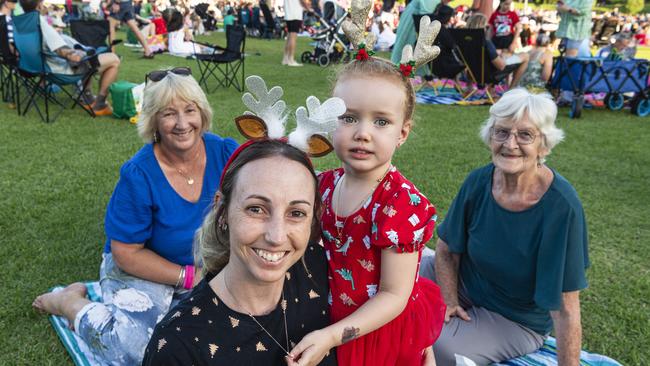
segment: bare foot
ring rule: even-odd
[[[72,303],[77,300],[86,298],[87,291],[86,286],[82,283],[76,282],[59,291],[45,293],[37,297],[32,304],[33,308],[41,312],[60,316],[64,315],[66,304]]]

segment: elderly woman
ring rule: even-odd
[[[106,240],[100,272],[103,303],[91,302],[86,298],[86,287],[80,283],[75,283],[58,292],[44,294],[35,299],[33,306],[45,312],[66,317],[76,332],[96,354],[112,364],[139,364],[154,326],[197,280],[192,251],[193,236],[217,190],[221,171],[237,145],[233,139],[225,139],[208,132],[212,117],[212,112],[205,95],[186,67],[148,73],[138,133],[147,144],[122,166],[119,180],[108,205],[105,221]]]
[[[587,230],[582,206],[574,189],[566,179],[545,164],[545,158],[563,138],[563,132],[554,125],[557,109],[549,94],[534,95],[520,87],[508,92],[490,108],[490,117],[483,126],[480,135],[492,153],[491,163],[470,173],[453,202],[443,223],[439,226],[435,260],[430,257],[423,259],[421,275],[434,278],[441,288],[447,306],[446,323],[433,349],[438,366],[455,365],[455,354],[466,356],[481,366],[505,360],[537,350],[554,327],[558,346],[559,365],[578,365],[581,345],[581,332],[579,291],[587,287],[585,271],[589,264],[587,249]]]
[[[285,365],[288,352],[302,337],[311,331],[327,326],[329,321],[328,306],[327,270],[324,250],[320,245],[307,244],[318,237],[320,201],[315,174],[308,158],[303,152],[283,142],[272,140],[262,140],[245,144],[235,152],[225,171],[215,205],[206,218],[197,238],[199,255],[204,265],[205,279],[195,287],[191,294],[169,313],[157,326],[145,353],[144,365]],[[333,353],[324,359],[322,365],[335,364],[336,358]]]

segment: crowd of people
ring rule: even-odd
[[[587,287],[588,237],[583,208],[573,186],[546,162],[546,158],[565,135],[555,124],[558,109],[550,96],[514,87],[492,106],[479,134],[492,157],[466,177],[441,224],[434,204],[392,162],[414,129],[415,94],[409,66],[429,63],[435,55],[416,52],[396,63],[372,55],[366,50],[368,9],[354,1],[345,33],[358,51],[354,58],[335,72],[332,97],[322,103],[308,97],[307,107],[296,110],[296,130],[285,136],[286,106],[276,88],[269,88],[259,76],[248,77],[248,92],[242,99],[251,112],[236,118],[237,128],[248,141],[242,144],[210,132],[214,109],[186,66],[148,72],[137,132],[145,145],[124,164],[106,210],[105,235],[100,274],[103,301],[89,301],[85,284],[75,283],[60,291],[42,293],[32,305],[42,312],[64,317],[92,353],[109,364],[178,365],[254,364],[295,365],[454,365],[459,354],[481,365],[511,359],[537,350],[553,330],[556,335],[559,365],[578,365],[581,346],[580,291]],[[550,38],[542,39],[528,54],[511,50],[519,23],[513,21],[509,29],[500,26],[492,43],[495,67],[513,67],[521,78],[534,62],[541,76],[547,74]],[[334,151],[342,167],[316,174],[311,158]],[[493,18],[477,12],[466,19],[467,27],[485,29]],[[446,27],[455,17],[453,8],[441,3],[436,12]],[[425,24],[419,33],[435,38],[437,23]],[[284,64],[294,62],[288,40]],[[438,235],[435,253],[425,245]],[[301,2],[298,9],[314,11],[310,3]],[[72,47],[51,48],[65,56]],[[509,13],[506,4],[494,14]],[[21,0],[25,9],[32,0]],[[391,20],[379,24],[390,28]]]

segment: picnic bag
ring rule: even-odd
[[[127,81],[117,81],[110,86],[109,90],[113,105],[113,116],[117,118],[130,118],[136,115],[137,111],[132,91],[132,89],[138,85]]]

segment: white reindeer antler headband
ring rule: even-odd
[[[412,77],[417,67],[427,63],[434,59],[439,55],[440,51],[439,47],[432,45],[440,30],[441,24],[437,21],[431,21],[428,16],[423,16],[420,21],[420,28],[416,46],[414,52],[411,45],[406,45],[402,52],[402,57],[399,65],[396,65],[405,77]],[[342,28],[351,43],[356,47],[358,51],[355,55],[356,60],[363,61],[367,59],[375,53],[371,50],[377,38],[371,33],[366,35],[366,22],[372,4],[372,0],[352,0],[350,14],[350,18],[342,24]]]
[[[345,104],[341,98],[330,98],[321,104],[317,97],[311,96],[306,99],[307,108],[301,106],[295,111],[297,125],[296,129],[288,135],[288,140],[284,135],[287,118],[286,103],[281,99],[283,92],[281,87],[275,86],[269,90],[261,77],[255,75],[247,77],[245,83],[249,91],[242,96],[242,101],[252,111],[246,111],[244,115],[237,117],[235,121],[240,133],[250,140],[254,140],[267,138],[274,139],[286,139],[289,144],[302,150],[311,156],[317,157],[326,155],[334,149],[328,139],[329,135],[335,130],[338,119],[346,110]]]

